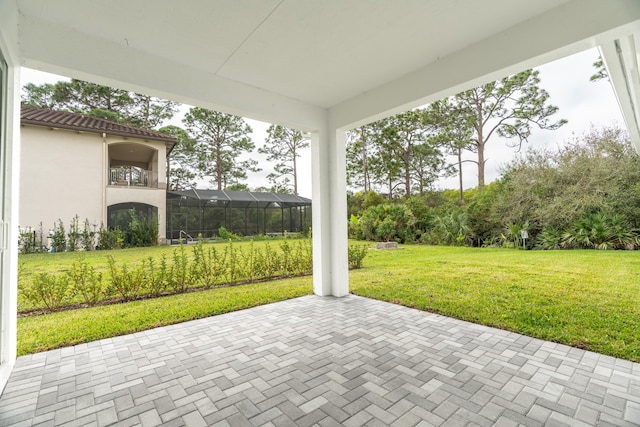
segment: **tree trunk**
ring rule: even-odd
[[[411,156],[412,148],[411,142],[408,142],[403,154],[403,159],[405,171],[405,189],[407,197],[411,195],[411,179],[410,160]]]
[[[222,170],[223,166],[221,157],[219,153],[217,153],[216,156],[216,178],[218,190],[222,190],[223,188],[223,175]]]
[[[293,153],[293,178],[294,194],[297,195],[298,195],[297,177],[297,167],[296,154],[294,150]]]
[[[366,141],[363,136],[362,146],[362,150],[363,172],[364,191],[365,195],[367,193],[369,189],[368,182],[368,169],[366,145]]]
[[[476,126],[477,136],[478,168],[478,190],[481,191],[484,189],[485,181],[485,169],[484,148],[483,121],[483,111],[481,102],[477,101],[476,105],[477,113],[477,121]]]
[[[457,152],[458,161],[459,179],[460,204],[464,204],[464,199],[463,180],[462,161],[461,157],[462,153],[462,148],[458,147]]]
[[[485,167],[484,150],[484,143],[478,143],[478,190],[481,191],[484,189],[485,183],[485,170],[484,165]]]

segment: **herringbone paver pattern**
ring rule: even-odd
[[[386,303],[353,296],[338,299],[309,296],[275,304],[20,358],[0,402],[0,425],[41,426],[121,425],[166,426],[314,426],[403,426],[460,425],[541,426],[640,425],[640,365],[634,363]]]

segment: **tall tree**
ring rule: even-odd
[[[404,188],[404,194],[409,195],[415,192],[416,186],[421,195],[441,174],[444,164],[444,159],[437,139],[433,138],[436,128],[434,118],[424,109],[416,109],[374,122],[350,132],[347,149],[347,174],[350,185],[362,185],[365,193],[372,189],[374,183],[387,188],[387,196],[392,199],[398,188]]]
[[[443,163],[443,157],[441,152],[435,144],[435,140],[430,138],[434,133],[435,126],[426,109],[415,109],[387,118],[385,128],[381,135],[386,140],[386,144],[391,150],[390,154],[396,156],[399,161],[401,180],[407,196],[413,193],[413,183],[417,185],[421,194],[438,176]]]
[[[369,192],[372,188],[372,174],[369,165],[373,150],[373,136],[376,131],[376,123],[372,123],[357,128],[347,133],[347,145],[346,149],[347,171],[347,178],[349,186],[362,186],[364,193]]]
[[[474,116],[466,114],[464,109],[460,109],[446,99],[431,103],[428,108],[428,113],[432,118],[438,128],[438,132],[435,138],[439,144],[450,154],[456,156],[456,167],[458,175],[459,187],[459,200],[460,204],[464,204],[463,169],[463,163],[468,162],[476,162],[472,160],[463,159],[463,152],[466,150],[473,152],[474,146],[473,129]],[[451,168],[451,164],[446,168]]]
[[[267,131],[267,135],[264,146],[258,149],[259,152],[267,155],[267,160],[276,162],[273,172],[266,176],[275,187],[291,187],[294,194],[298,195],[298,167],[297,160],[300,156],[301,151],[309,147],[309,139],[302,134],[302,132],[279,125],[271,125]]]
[[[240,161],[240,155],[251,151],[256,147],[249,136],[252,131],[251,127],[240,117],[196,107],[192,107],[184,117],[183,122],[195,141],[194,146],[197,161],[196,166],[199,177],[212,177],[212,183],[219,190],[223,190],[228,183],[236,185],[247,177],[246,171],[258,171],[255,161],[250,160]]]
[[[176,137],[177,141],[167,160],[167,176],[170,190],[177,191],[195,188],[197,175],[196,172],[197,165],[195,149],[195,140],[189,136],[187,131],[177,126],[171,125],[160,128],[159,132],[165,133]]]
[[[523,142],[526,142],[531,134],[533,125],[543,129],[555,130],[567,122],[563,119],[554,122],[549,118],[558,111],[558,107],[548,104],[549,94],[539,87],[540,80],[538,71],[532,70],[522,72],[458,94],[451,98],[450,102],[467,117],[471,118],[474,131],[472,148],[477,154],[478,178],[478,187],[481,191],[485,184],[485,167],[486,163],[485,154],[486,145],[494,135],[515,140],[510,146],[520,148]]]
[[[136,93],[74,79],[70,81],[60,81],[53,84],[46,84],[40,85],[28,84],[23,87],[22,103],[36,107],[73,112],[106,119],[144,129],[156,129],[166,120],[170,119],[176,112],[179,104],[174,102]]]

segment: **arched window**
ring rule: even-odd
[[[149,224],[153,219],[157,220],[158,208],[149,204],[132,202],[127,203],[121,203],[108,206],[107,211],[107,225],[109,229],[113,229],[117,227],[123,230],[128,229],[131,219],[130,211],[133,209],[140,219],[141,218],[146,219]]]

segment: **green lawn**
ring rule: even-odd
[[[364,263],[368,268],[351,272],[350,286],[352,293],[517,332],[536,337],[635,361],[640,363],[640,253],[635,251],[524,251],[509,249],[487,249],[417,246],[407,246],[400,251],[372,251]]]
[[[160,326],[172,324],[229,312],[307,295],[312,293],[311,276],[261,283],[221,288],[112,305],[58,312],[44,315],[18,318],[18,355],[22,355],[131,333]]]
[[[364,262],[365,269],[350,271],[352,293],[518,332],[634,361],[640,362],[640,253],[629,251],[524,251],[509,249],[487,249],[417,246],[407,246],[397,251],[370,251]],[[19,355],[175,323],[312,293],[311,276],[178,295],[149,300],[22,318],[18,319]],[[23,273],[68,268],[78,254],[44,254],[21,257]],[[114,253],[120,260],[134,263],[149,255],[149,251],[172,251],[165,247],[147,249],[131,249]],[[94,252],[85,254],[88,260],[106,261],[107,253]]]

